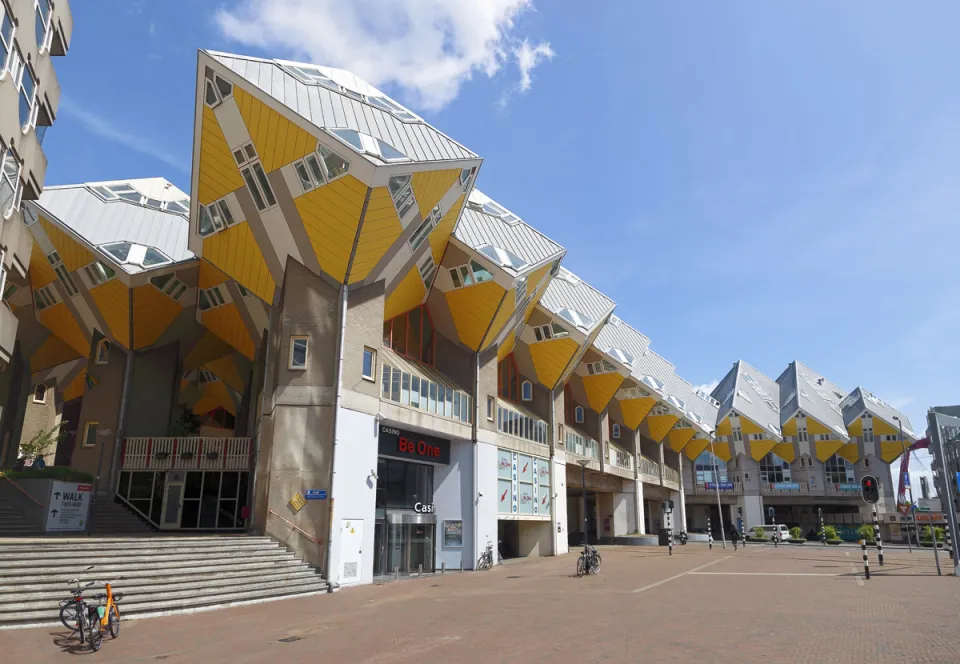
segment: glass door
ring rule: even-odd
[[[375,525],[374,542],[374,562],[373,573],[375,577],[386,575],[388,571],[385,566],[385,551],[386,540],[385,533],[387,524],[386,521],[381,519],[376,521]]]
[[[407,532],[407,559],[409,563],[408,573],[415,573],[419,571],[421,564],[423,572],[434,572],[434,549],[435,525],[418,524],[404,526]]]
[[[184,482],[184,477],[182,473],[170,473],[166,483],[162,511],[162,518],[160,523],[160,527],[166,529],[175,529],[180,527],[180,521],[183,504]]]

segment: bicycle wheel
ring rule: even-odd
[[[120,630],[120,617],[118,609],[116,605],[112,605],[111,608],[108,619],[108,625],[110,634],[113,639],[118,637]]]
[[[581,554],[578,559],[577,564],[577,576],[582,577],[586,571],[585,567],[586,563],[584,556]]]
[[[99,618],[95,608],[89,619],[88,637],[88,643],[92,651],[96,652],[100,650],[102,644],[103,632],[102,634]]]
[[[477,562],[476,567],[476,571],[482,571],[487,569],[486,555],[481,555]]]
[[[595,554],[591,562],[590,569],[590,574],[598,574],[600,569],[601,562],[601,558],[599,554]]]
[[[62,606],[59,615],[61,623],[67,628],[76,631],[80,628],[80,619],[76,603],[71,601],[71,602]]]

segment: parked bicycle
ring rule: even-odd
[[[478,560],[476,568],[478,571],[483,570],[488,570],[492,568],[494,564],[493,551],[493,546],[492,542],[488,540],[486,548]],[[503,564],[503,559],[499,547],[500,541],[498,540],[498,545],[496,555],[496,564]]]
[[[119,593],[114,594],[112,588],[114,582],[92,581],[82,585],[79,579],[72,579],[69,583],[72,589],[72,597],[60,602],[60,620],[63,625],[79,635],[80,642],[88,644],[92,651],[99,651],[102,645],[103,632],[108,632],[112,638],[118,638],[120,627],[120,617],[118,603],[123,595]],[[103,585],[107,592],[94,596],[95,605],[83,598],[85,590],[95,585]],[[94,566],[89,566],[84,572],[92,570]]]
[[[577,576],[581,577],[587,574],[598,574],[602,560],[596,548],[585,544],[584,551],[580,556],[577,562]]]

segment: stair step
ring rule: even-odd
[[[103,536],[91,537],[83,535],[79,536],[65,536],[54,539],[44,538],[36,538],[29,541],[19,542],[9,542],[2,544],[0,548],[4,548],[16,546],[39,547],[50,546],[71,546],[77,544],[90,544],[94,545],[109,544],[123,544],[140,541],[150,541],[158,544],[162,543],[203,542],[210,544],[221,544],[233,542],[248,542],[255,541],[272,543],[276,541],[266,536],[236,534],[224,535],[201,535],[195,534],[173,535],[159,535],[154,533],[138,537],[115,537]]]
[[[125,564],[156,563],[156,551],[144,549],[124,556],[122,552],[101,552],[89,555],[79,559],[76,553],[67,551],[42,554],[34,552],[30,557],[30,562],[36,562],[36,567],[82,566],[108,564],[121,561]],[[6,557],[0,557],[0,575],[8,574],[9,570],[22,568],[25,562],[23,556],[12,554]],[[180,553],[175,550],[171,552],[163,552],[163,561],[168,563],[192,561],[196,556],[192,553]],[[216,550],[216,557],[220,560],[242,558],[252,553],[241,549],[232,548],[224,550]],[[286,552],[277,545],[272,548],[257,552],[257,555],[271,555]]]
[[[281,549],[278,543],[243,543],[227,547],[194,546],[187,543],[180,546],[151,546],[148,540],[141,543],[108,549],[95,545],[67,547],[56,550],[47,550],[37,549],[31,550],[7,551],[0,544],[0,568],[11,561],[22,561],[27,554],[32,561],[55,564],[58,560],[75,559],[79,552],[94,552],[88,564],[96,564],[95,559],[111,559],[160,554],[164,556],[205,555],[211,552],[235,557],[259,550]]]
[[[174,574],[184,569],[194,567],[212,569],[228,566],[237,561],[216,559],[197,561],[196,559],[177,562],[165,561],[148,563],[121,561],[108,565],[99,565],[96,570],[97,576],[113,578],[142,571],[160,572],[165,571]],[[25,567],[0,569],[0,583],[7,583],[9,578],[49,575],[58,575],[65,580],[79,576],[89,575],[83,571],[86,566],[85,561],[77,560],[71,566],[41,567]],[[276,553],[252,555],[246,559],[266,563],[290,561],[295,560],[294,553],[280,550]]]

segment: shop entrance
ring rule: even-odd
[[[377,475],[376,516],[374,535],[374,576],[389,577],[396,574],[405,575],[434,572],[436,555],[436,516],[433,502],[434,486],[434,469],[432,465],[381,457],[378,461]]]
[[[435,539],[436,527],[434,523],[402,523],[412,516],[400,513],[389,513],[386,519],[378,520],[375,527],[375,541],[374,576],[389,576],[398,573],[402,575],[416,574],[420,572],[431,573],[435,571]]]
[[[498,520],[498,530],[499,550],[501,555],[504,559],[520,557],[520,522],[515,520]]]

